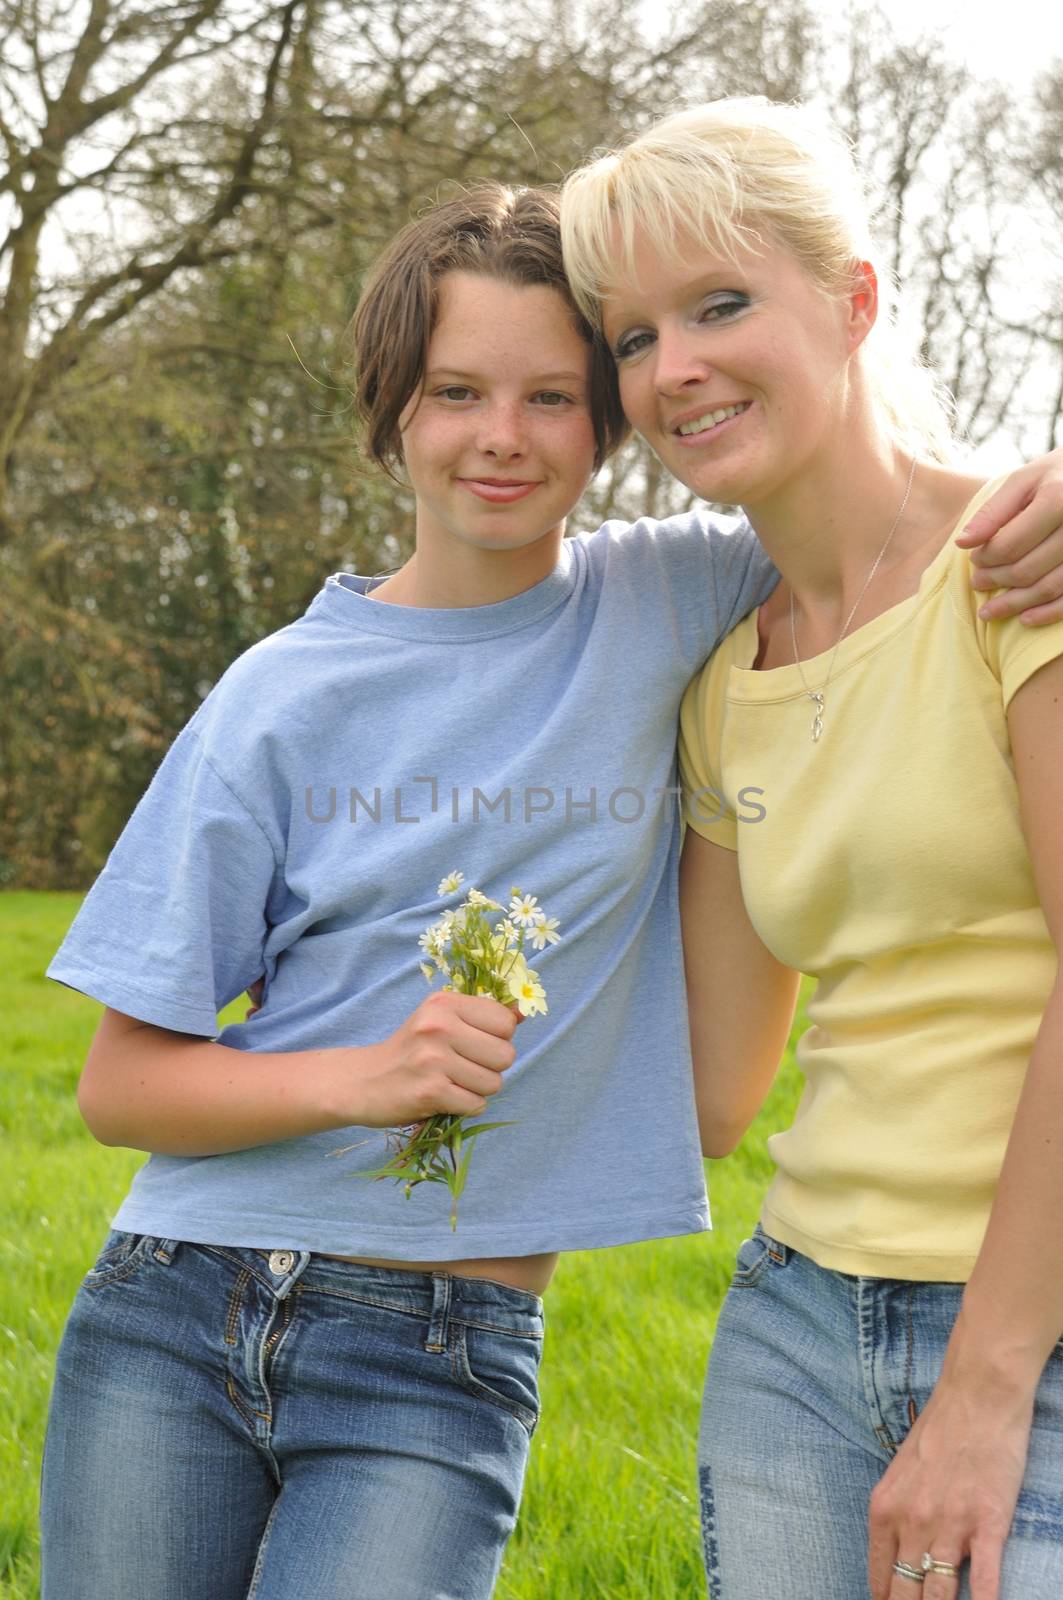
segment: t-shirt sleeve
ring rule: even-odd
[[[749,612],[768,598],[778,581],[778,573],[747,520],[699,510],[682,519],[682,537],[669,533],[662,546],[674,571],[678,605],[689,610],[691,630],[697,643],[693,665],[705,660]],[[679,518],[661,525],[662,530],[678,529]]]
[[[602,585],[607,585],[615,611],[637,618],[655,641],[674,640],[680,672],[687,678],[746,614],[766,599],[778,581],[778,574],[747,521],[702,509],[659,520],[645,518],[631,524],[607,523],[595,533],[581,536],[591,565]]]
[[[46,975],[140,1020],[170,1029],[212,1037],[218,1033],[216,1014],[263,972],[269,903],[278,864],[275,850],[263,826],[217,772],[190,724],[175,741],[120,837],[49,968]]]
[[[978,616],[978,608],[991,597],[988,591],[975,591],[971,585],[971,555],[953,545],[953,564],[951,575],[955,605],[970,620],[981,655],[1001,686],[1003,706],[1006,710],[1018,689],[1043,666],[1063,655],[1063,621],[1030,628],[1014,617],[989,622]],[[983,485],[964,511],[963,523],[1007,480],[1001,476]]]
[[[694,678],[685,692],[680,711],[678,758],[684,822],[697,833],[721,847],[738,850],[737,814],[723,795],[720,773],[720,742],[723,720],[723,693],[728,667],[719,651]]]
[[[719,631],[712,644],[713,649],[754,609],[765,602],[779,581],[779,573],[764,550],[747,520],[742,516],[731,525],[721,528],[718,520],[708,519],[712,568],[715,582]]]
[[[986,661],[1001,685],[1003,703],[1006,710],[1017,691],[1042,667],[1063,655],[1063,620],[1035,628],[1026,626],[1016,616],[998,621],[977,620],[979,643]],[[987,596],[984,592],[975,594],[975,603],[983,604]]]

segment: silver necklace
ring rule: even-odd
[[[908,503],[914,480],[917,461],[913,458],[905,492],[887,537],[867,576],[835,642],[828,666],[827,674],[821,689],[813,690],[809,687],[799,656],[796,633],[794,593],[791,587],[789,602],[790,627],[794,661],[797,666],[805,694],[813,703],[815,710],[811,731],[812,742],[818,742],[823,732],[825,699],[839,647],[847,633],[857,610],[867,590],[888,550]]]

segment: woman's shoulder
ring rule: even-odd
[[[966,613],[968,599],[973,600],[972,618],[986,596],[971,588],[971,552],[955,543],[974,515],[993,492],[999,480],[938,463],[921,464],[919,481],[909,514],[908,551],[897,552],[876,587],[880,600],[879,610],[888,609],[919,594],[924,602],[933,595],[951,592],[962,600],[958,611]],[[914,613],[928,615],[920,603]]]
[[[963,524],[1004,480],[1005,475],[992,475],[952,463],[924,463],[923,470],[929,475],[931,490],[940,506],[943,520]]]

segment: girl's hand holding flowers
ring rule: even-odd
[[[445,1183],[451,1194],[451,1228],[457,1228],[457,1202],[465,1186],[474,1140],[485,1132],[508,1124],[491,1122],[465,1127],[464,1116],[477,1116],[501,1086],[501,1074],[516,1058],[510,1040],[519,1020],[547,1010],[545,991],[523,954],[526,942],[539,951],[559,940],[557,919],[547,917],[535,898],[513,888],[508,909],[472,887],[459,908],[447,910],[420,937],[422,975],[431,983],[437,975],[447,978],[442,990],[430,996],[384,1046],[389,1064],[381,1074],[381,1125],[408,1123],[394,1133],[395,1149],[387,1163],[369,1176],[402,1182],[407,1198],[419,1182]],[[438,885],[441,896],[457,892],[464,874],[452,873]]]
[[[382,1071],[365,1085],[374,1106],[366,1125],[384,1127],[413,1123],[441,1112],[458,1117],[479,1115],[502,1086],[502,1073],[515,1061],[515,1050],[510,1042],[518,1020],[511,1010],[492,998],[442,991],[431,994],[382,1046]]]

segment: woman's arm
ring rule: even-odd
[[[100,1021],[79,1083],[78,1102],[84,1120],[99,1142],[173,1155],[200,1156],[231,1151],[349,1125],[384,1127],[406,1125],[438,1112],[477,1116],[501,1086],[501,1075],[516,1057],[511,1039],[518,1019],[510,1009],[493,999],[439,991],[429,996],[394,1034],[377,1045],[289,1052],[247,1052],[149,1024],[108,1008]]]
[[[975,588],[1004,590],[986,603],[981,615],[996,619],[1019,614],[1024,624],[1039,625],[1063,618],[1063,447],[1013,472],[971,520],[957,544],[972,551]]]
[[[800,976],[779,963],[765,948],[750,923],[742,898],[736,852],[716,845],[688,828],[680,867],[680,899],[696,1098],[703,1153],[717,1158],[732,1152],[755,1117],[771,1085],[790,1033]]]
[[[872,1498],[871,1547],[872,1594],[892,1600],[910,1600],[910,1586],[890,1571],[898,1552],[931,1551],[937,1559],[958,1562],[970,1554],[972,1600],[997,1600],[1001,1557],[1024,1472],[1035,1392],[1046,1361],[1063,1330],[1063,1054],[1063,974],[1057,974],[1028,1067],[982,1249],[969,1282],[935,1391]],[[1063,943],[1063,658],[1037,671],[1012,697],[1008,720],[1025,830],[1043,911],[1058,954]],[[931,1574],[923,1587],[924,1600],[954,1600],[955,1580]]]

